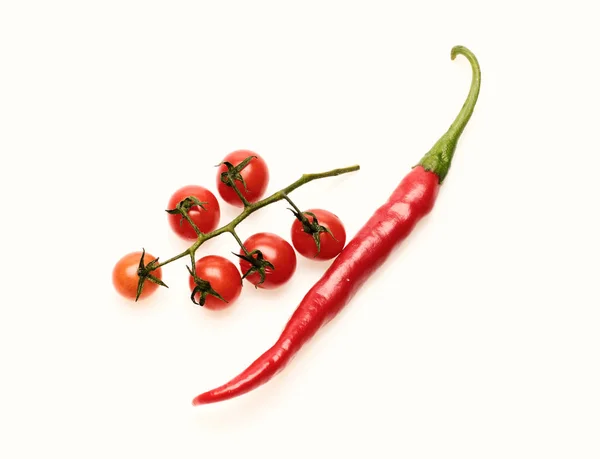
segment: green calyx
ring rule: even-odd
[[[321,233],[326,233],[330,235],[333,239],[337,241],[337,240],[330,230],[330,229],[324,226],[319,224],[318,220],[315,214],[311,212],[299,212],[293,209],[289,209],[294,215],[301,223],[303,227],[304,232],[311,235],[316,245],[317,251],[314,257],[316,258],[320,252],[321,240],[320,242]],[[305,215],[312,217],[312,221],[309,220]]]
[[[184,219],[188,219],[189,212],[191,208],[196,206],[202,209],[202,210],[206,210],[205,205],[209,203],[201,201],[194,196],[188,196],[177,204],[175,208],[166,210],[167,213],[172,214],[179,214],[182,216],[180,220],[180,224],[182,224]]]
[[[190,209],[196,206],[206,211],[205,204],[209,204],[207,202],[203,202],[194,196],[189,196],[184,199],[178,203],[175,209],[166,210],[167,213],[172,214],[177,214],[181,215],[180,221],[180,225],[182,225],[184,220],[188,222],[195,232],[198,237],[203,233],[201,231],[192,219],[189,214]]]
[[[135,301],[137,302],[142,292],[145,282],[148,281],[152,282],[164,287],[169,287],[161,280],[150,273],[159,267],[158,258],[155,259],[146,264],[145,264],[144,260],[145,254],[145,250],[143,248],[138,267],[137,274],[139,278],[137,288]]]
[[[424,156],[418,164],[428,171],[434,172],[439,178],[440,185],[448,173],[458,140],[470,118],[472,114],[479,95],[481,75],[480,67],[477,59],[471,51],[462,46],[455,46],[451,51],[451,58],[453,61],[458,54],[462,55],[466,57],[470,63],[472,68],[472,80],[470,90],[461,110],[447,131]]]
[[[242,279],[244,279],[248,276],[255,273],[259,274],[260,278],[259,282],[255,286],[256,288],[265,281],[266,277],[267,270],[276,270],[273,264],[264,258],[264,256],[260,250],[256,250],[243,255],[232,253],[236,256],[248,262],[251,266],[247,271],[243,274]]]
[[[250,204],[244,195],[239,189],[235,182],[238,181],[243,185],[245,191],[247,191],[247,186],[241,172],[256,156],[249,156],[237,165],[234,165],[227,161],[225,161],[216,166],[226,165],[227,171],[221,173],[220,179],[222,183],[233,189],[240,199],[246,209]]]
[[[217,166],[224,165],[227,167],[227,171],[223,172],[220,177],[221,181],[225,184],[230,187],[234,186],[235,181],[241,182],[245,190],[247,189],[246,184],[242,175],[241,176],[241,171],[247,166],[252,159],[256,158],[256,156],[249,156],[243,160],[243,161],[236,165],[226,161],[222,162]]]
[[[205,305],[207,295],[211,295],[226,303],[228,302],[217,292],[213,289],[209,281],[199,278],[193,270],[186,266],[190,275],[191,275],[194,281],[195,286],[191,294],[191,299],[193,303],[201,306]],[[196,300],[196,297],[199,293],[199,300]]]

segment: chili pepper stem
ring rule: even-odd
[[[161,267],[196,252],[203,243],[226,232],[232,233],[238,240],[235,229],[240,223],[253,213],[262,208],[279,201],[286,199],[287,194],[312,181],[324,178],[336,176],[360,170],[360,165],[356,165],[348,167],[335,169],[328,171],[319,173],[305,174],[293,183],[262,200],[246,205],[242,212],[229,223],[209,233],[200,233],[196,241],[186,250],[156,265],[154,269]]]
[[[427,152],[418,164],[428,171],[434,172],[439,178],[440,185],[448,173],[458,140],[470,118],[473,112],[480,91],[481,75],[480,67],[477,59],[471,51],[462,46],[455,46],[451,51],[451,58],[453,61],[458,54],[462,55],[466,57],[471,65],[472,69],[472,80],[469,92],[465,102],[455,119],[445,134],[436,142],[428,153]]]

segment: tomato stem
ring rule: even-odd
[[[188,249],[170,258],[156,266],[156,268],[161,267],[172,262],[182,258],[189,254],[190,253],[189,248]]]
[[[249,163],[253,158],[256,158],[256,156],[249,156],[240,163],[235,166],[229,162],[225,161],[219,165],[223,165],[223,164],[227,167],[227,171],[222,174],[221,179],[226,185],[232,187],[235,192],[242,202],[245,208],[249,206],[250,204],[245,197],[240,191],[237,187],[236,180],[239,180],[243,185],[246,190],[246,185],[243,177],[240,173]]]
[[[235,183],[236,182],[232,180],[232,184],[231,186],[234,190],[242,202],[244,206],[244,208],[246,208],[251,205],[240,191]]]
[[[328,171],[319,173],[305,174],[293,183],[262,200],[252,203],[248,203],[234,185],[234,187],[242,199],[245,206],[242,212],[229,223],[209,233],[200,233],[196,241],[186,250],[152,267],[155,269],[162,267],[187,255],[193,256],[199,247],[208,240],[218,236],[226,232],[231,233],[247,255],[248,253],[234,230],[239,224],[253,213],[262,208],[279,201],[283,200],[287,200],[292,206],[296,207],[290,200],[287,195],[301,186],[315,180],[344,174],[357,171],[361,168],[357,165],[348,167],[335,169]]]
[[[191,262],[191,272],[194,276],[196,275],[195,256],[195,252],[190,252],[189,254]]]
[[[195,232],[198,237],[201,233],[200,229],[197,226],[186,211],[183,211],[182,214],[184,218],[188,221]]]
[[[250,254],[249,253],[234,229],[233,228],[230,232],[236,240],[239,245],[246,255]]]
[[[292,206],[295,211],[294,215],[304,224],[309,224],[308,219],[305,218],[307,217],[304,217],[303,213],[288,196],[284,192],[284,199]]]

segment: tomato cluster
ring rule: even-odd
[[[234,303],[241,293],[244,279],[260,289],[274,289],[288,282],[296,270],[296,251],[302,256],[316,260],[329,260],[337,256],[345,246],[346,236],[344,225],[336,215],[324,209],[311,209],[302,213],[296,208],[294,220],[291,225],[290,234],[293,246],[283,238],[273,233],[263,232],[252,235],[242,243],[238,256],[238,269],[233,262],[219,255],[211,255],[198,259],[188,271],[192,302],[213,310],[223,309]],[[258,201],[265,195],[269,181],[269,169],[263,158],[255,152],[248,150],[237,150],[224,157],[216,174],[217,193],[228,204],[242,208]],[[172,230],[181,238],[192,241],[218,229],[221,214],[219,202],[211,190],[199,185],[187,185],[172,193],[167,206],[168,222]],[[155,257],[146,252],[132,252],[120,259],[114,267],[112,277],[114,286],[118,293],[127,298],[138,300],[147,297],[155,291],[159,285],[165,285],[162,281],[162,266]]]

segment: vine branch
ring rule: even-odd
[[[360,170],[360,166],[355,165],[349,167],[334,169],[326,172],[307,174],[302,175],[299,179],[286,187],[259,201],[246,205],[241,213],[229,223],[209,233],[200,233],[196,241],[186,250],[156,265],[154,269],[164,266],[188,255],[193,259],[195,253],[201,245],[207,241],[224,233],[229,232],[240,242],[235,231],[235,229],[239,224],[253,213],[262,208],[279,201],[287,199],[287,195],[301,186],[315,180],[323,178],[336,176]]]

